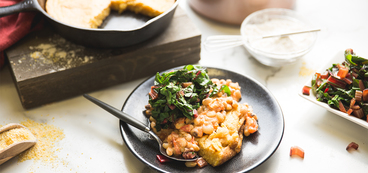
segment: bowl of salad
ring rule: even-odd
[[[299,92],[300,96],[316,104],[325,108],[329,111],[360,125],[368,129],[368,59],[356,55],[353,49],[346,49],[341,55],[336,58],[334,58],[325,66],[314,74],[310,80],[309,79]]]

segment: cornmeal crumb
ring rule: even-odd
[[[19,142],[31,140],[35,140],[35,138],[32,134],[31,132],[24,128],[20,127],[21,128],[16,128],[8,130],[4,132],[0,133],[0,150],[4,149],[13,144]]]
[[[26,120],[28,121],[21,122],[22,125],[28,128],[37,139],[38,140],[36,144],[28,150],[24,152],[19,155],[19,161],[21,162],[32,159],[37,160],[39,160],[45,162],[53,162],[57,159],[57,155],[54,153],[60,149],[61,148],[56,148],[56,144],[60,141],[65,137],[63,130],[53,125],[49,125],[46,123],[38,123],[34,121],[30,120]]]

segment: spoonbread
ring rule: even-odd
[[[104,19],[109,15],[110,11],[110,6],[111,2],[107,0],[47,0],[46,5],[46,10],[49,15],[55,19],[64,23],[75,26],[86,28],[96,28],[101,25]]]
[[[245,125],[245,121],[247,118],[247,116],[252,116],[252,110],[250,106],[246,104],[241,104],[233,100],[232,109],[227,111],[224,121],[218,125],[217,129],[212,133],[196,139],[199,145],[200,149],[198,154],[204,158],[209,164],[215,167],[220,165],[227,161],[233,157],[241,151],[243,136]],[[212,100],[214,101],[208,105],[203,105],[201,109],[206,109],[209,111],[203,111],[204,114],[211,111],[210,104],[219,103],[223,103],[225,98],[217,98]]]
[[[57,20],[70,25],[86,28],[98,28],[102,23],[105,18],[110,14],[110,9],[115,10],[121,13],[127,10],[131,11],[151,17],[155,17],[163,13],[169,9],[175,2],[175,0],[47,0],[46,5],[46,10],[49,15]]]
[[[201,71],[181,71],[177,70],[156,77],[155,82],[148,95],[150,96],[149,105],[146,105],[146,113],[149,117],[151,128],[163,141],[163,146],[166,150],[167,155],[181,156],[185,159],[193,159],[197,154],[202,157],[197,160],[196,164],[200,167],[204,167],[207,163],[214,167],[219,166],[228,161],[241,151],[243,139],[244,136],[247,136],[258,131],[258,119],[256,114],[254,114],[251,106],[245,103],[239,103],[242,96],[241,92],[241,88],[237,82],[233,82],[229,79],[225,80],[213,79],[209,82],[205,80],[209,78],[205,72]],[[193,112],[193,117],[179,117],[177,107],[185,105],[184,111],[188,111],[191,102],[198,106]],[[194,80],[203,73],[203,77],[197,80],[208,86],[207,91],[212,92],[208,95],[203,89],[198,87]],[[199,94],[204,96],[202,101],[193,94],[196,90],[201,90]],[[176,102],[167,103],[171,99],[178,101]],[[174,92],[167,95],[168,89]],[[195,165],[191,163],[187,167],[194,167]],[[186,98],[193,101],[184,102]],[[172,97],[163,97],[171,94]],[[173,124],[167,124],[168,122]]]

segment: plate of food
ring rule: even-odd
[[[302,97],[326,109],[331,112],[363,127],[368,129],[368,77],[367,79],[368,73],[368,60],[355,54],[354,49],[346,49],[345,52],[341,52],[335,57],[328,62],[309,79],[304,85],[298,94]]]
[[[263,163],[276,151],[282,139],[284,130],[284,120],[282,111],[277,101],[268,89],[255,80],[247,76],[219,68],[188,65],[175,68],[159,73],[143,82],[132,92],[123,105],[122,111],[149,125],[154,132],[164,141],[163,145],[168,155],[189,158],[197,155],[205,164],[198,162],[181,162],[172,160],[165,162],[161,158],[157,142],[150,137],[150,135],[120,121],[120,129],[123,140],[131,152],[141,161],[156,171],[169,172],[246,172],[251,170]]]

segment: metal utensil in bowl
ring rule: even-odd
[[[159,145],[159,149],[161,154],[171,159],[179,161],[196,161],[198,157],[197,156],[191,159],[185,159],[177,157],[167,155],[166,151],[163,147],[162,145],[163,143],[159,137],[152,131],[150,130],[149,126],[147,126],[141,122],[137,120],[131,116],[97,99],[87,94],[83,94],[84,97],[115,116],[121,120],[137,128],[138,129],[148,133],[153,137],[155,138]]]

